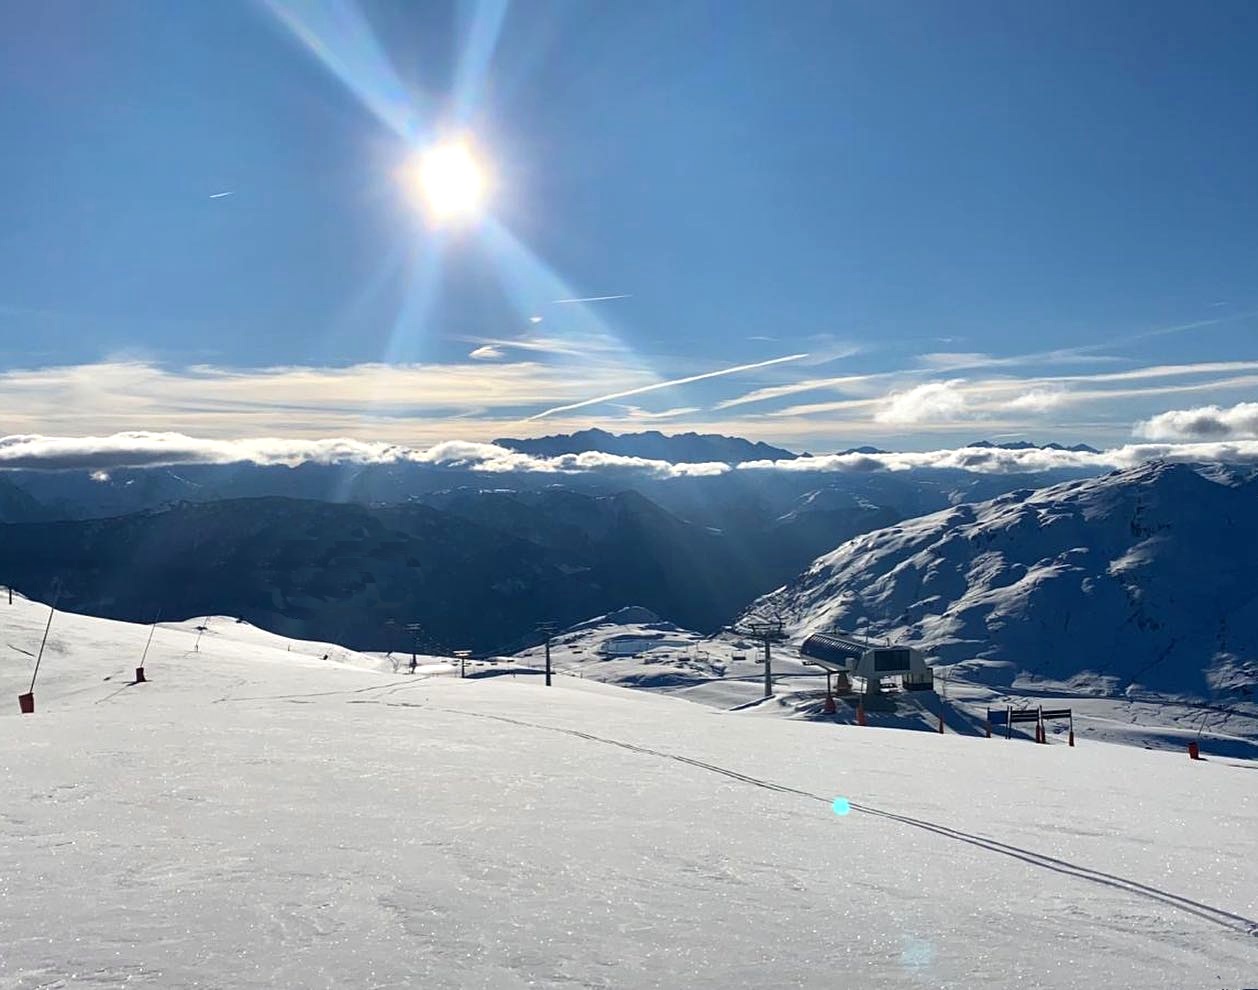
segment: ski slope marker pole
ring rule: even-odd
[[[59,596],[59,592],[50,608],[50,612],[37,657],[29,690],[25,695],[19,695],[19,707],[22,714],[34,714],[34,688],[51,625],[55,612],[55,607]]]
[[[150,633],[143,651],[140,663],[135,670],[135,679],[136,683],[146,683],[145,668],[145,660],[155,633],[156,626],[160,618],[161,612],[160,608],[155,616],[150,628]]]

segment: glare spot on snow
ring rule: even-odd
[[[920,969],[930,965],[933,959],[934,952],[932,943],[914,938],[906,938],[900,957],[900,964],[907,969]]]

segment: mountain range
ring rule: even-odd
[[[739,470],[697,477],[475,471],[402,461],[390,464],[265,467],[249,464],[138,468],[101,473],[21,470],[0,475],[0,582],[47,601],[58,584],[66,608],[134,621],[231,613],[286,635],[338,641],[360,649],[396,649],[403,625],[418,622],[431,649],[509,650],[529,641],[537,622],[571,623],[633,603],[701,633],[720,629],[748,608],[781,612],[796,635],[832,627],[918,643],[943,663],[978,660],[988,675],[1068,681],[1098,692],[1157,690],[1236,700],[1258,683],[1256,577],[1246,549],[1258,543],[1257,482],[1243,469],[1153,463],[1099,477],[1082,470],[1009,475],[934,468],[902,471]],[[726,452],[763,450],[737,438],[699,438],[703,441],[738,441]]]
[[[729,621],[747,601],[787,580],[819,552],[852,535],[894,522],[898,513],[858,502],[805,506],[776,518],[753,518],[729,531],[680,518],[633,490],[601,495],[554,487],[531,491],[457,489],[428,494],[427,501],[378,506],[272,497],[191,502],[114,517],[0,525],[0,582],[47,601],[58,586],[65,608],[115,618],[148,622],[158,612],[170,618],[229,613],[286,635],[332,640],[363,649],[389,649],[398,645],[397,628],[418,621],[431,648],[503,649],[528,639],[536,624],[546,619],[566,624],[634,601],[692,629],[712,630]]]
[[[493,441],[495,445],[540,457],[551,457],[584,452],[599,452],[623,456],[680,463],[722,462],[732,464],[764,460],[790,460],[800,456],[793,452],[761,442],[753,442],[742,438],[713,434],[686,433],[669,435],[656,431],[616,434],[594,428],[569,434],[526,439],[500,438]]]

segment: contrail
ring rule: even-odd
[[[552,304],[581,303],[631,298],[632,294],[616,294],[591,297],[568,298],[552,300]]]
[[[755,363],[732,367],[613,393],[566,405],[551,408],[529,417],[525,421],[534,421],[559,412],[565,412],[608,401],[712,378],[745,372],[777,364],[799,360],[808,357],[808,353],[799,353]]]
[[[209,199],[216,199],[225,197],[233,195],[235,191],[221,191],[223,192],[214,193],[209,195]]]

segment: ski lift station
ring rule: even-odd
[[[932,669],[927,665],[921,651],[913,647],[901,645],[878,646],[835,633],[814,633],[803,640],[800,651],[803,661],[840,675],[840,685],[847,678],[859,678],[863,683],[865,695],[879,694],[885,689],[884,681],[898,682],[904,691],[934,690]]]

